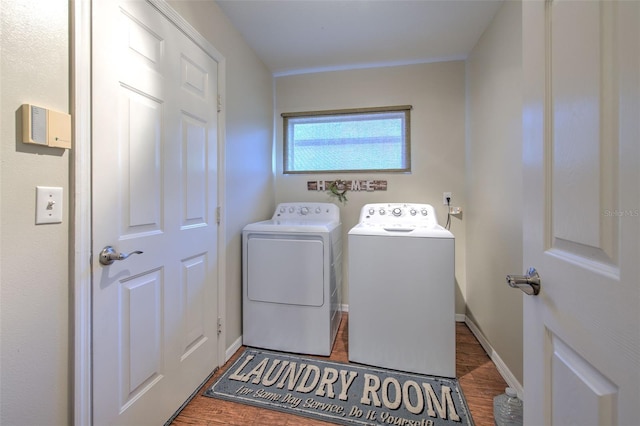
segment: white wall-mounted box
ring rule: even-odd
[[[72,144],[71,129],[71,115],[28,104],[22,104],[22,116],[23,142],[27,143],[59,148],[70,149]]]

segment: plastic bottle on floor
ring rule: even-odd
[[[507,387],[504,394],[499,395],[494,398],[494,420],[496,426],[522,426],[523,422],[523,402],[517,397],[517,393],[513,388]]]

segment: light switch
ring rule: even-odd
[[[36,186],[36,224],[61,223],[63,215],[63,188],[59,187],[52,187]]]

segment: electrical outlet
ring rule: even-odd
[[[443,192],[443,203],[444,205],[448,205],[447,199],[448,197],[451,202],[452,198],[452,193],[450,192]]]

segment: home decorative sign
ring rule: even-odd
[[[348,181],[337,179],[332,181],[320,180],[307,182],[307,188],[311,191],[325,191],[329,192],[329,195],[337,197],[339,202],[346,203],[347,199],[346,194],[347,190],[354,191],[372,191],[387,190],[387,180],[354,180]]]
[[[352,181],[336,180],[329,181],[323,180],[318,180],[316,181],[307,181],[307,187],[309,191],[329,191],[332,185],[336,185],[339,187],[344,184],[346,190],[351,191],[387,191],[387,180],[350,180]]]

